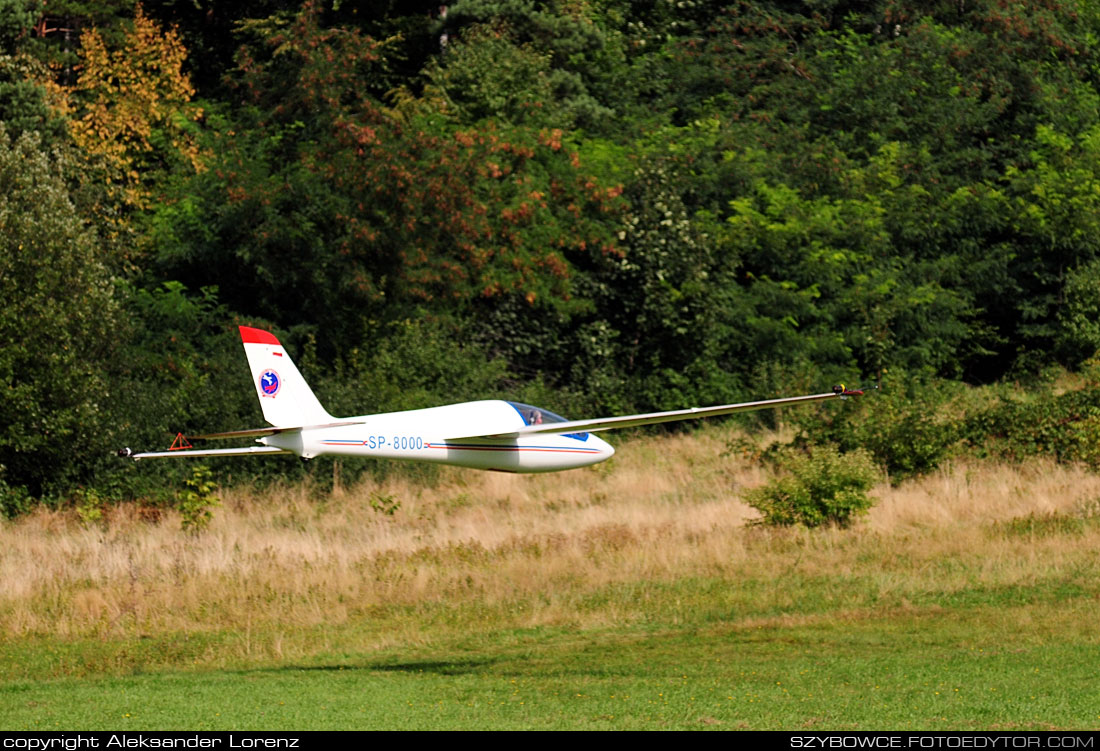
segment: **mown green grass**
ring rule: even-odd
[[[441,639],[369,651],[356,647],[378,624],[356,622],[303,635],[326,647],[305,660],[237,659],[214,669],[217,652],[239,645],[240,634],[218,633],[127,640],[5,641],[0,650],[0,727],[7,729],[656,729],[1076,729],[1100,727],[1100,688],[1095,679],[1100,653],[1095,594],[1065,591],[1052,594],[1044,584],[1033,591],[853,610],[812,608],[769,618],[698,612],[694,616],[594,628],[470,629],[463,635],[446,628]],[[687,581],[680,585],[685,599],[698,605],[699,594],[730,582]],[[443,604],[418,616],[446,620],[456,615]],[[666,602],[679,586],[666,584],[659,600]]]

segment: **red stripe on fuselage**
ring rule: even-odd
[[[458,450],[467,451],[528,451],[558,453],[579,453],[591,455],[601,453],[596,449],[576,449],[545,447],[503,446],[483,446],[436,444],[425,444],[425,448]]]
[[[472,451],[528,451],[548,453],[579,453],[589,455],[593,455],[601,453],[598,449],[577,449],[546,447],[518,446],[481,446],[440,444],[424,443],[424,449],[438,449]],[[321,445],[334,446],[367,446],[368,442],[364,440],[337,439],[321,440]]]

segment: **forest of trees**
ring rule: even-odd
[[[678,408],[787,394],[895,370],[979,383],[1078,365],[1100,349],[1100,4],[1087,0],[458,0],[452,3],[265,0],[0,0],[0,515],[89,491],[123,500],[178,481],[185,467],[126,463],[112,455],[120,446],[162,448],[177,431],[237,429],[262,425],[235,325],[268,326],[284,341],[331,412],[350,415],[509,394],[575,416]],[[301,470],[295,462],[271,460],[225,465],[236,480]]]

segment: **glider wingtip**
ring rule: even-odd
[[[242,325],[238,327],[243,343],[253,343],[275,345],[280,345],[280,343],[274,335],[267,331],[252,327]]]

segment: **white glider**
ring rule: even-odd
[[[523,473],[549,472],[580,467],[602,462],[614,455],[614,448],[592,433],[612,429],[707,417],[855,396],[863,393],[837,386],[827,393],[718,406],[584,420],[567,420],[547,410],[513,401],[485,400],[423,409],[335,419],[322,406],[276,337],[266,331],[241,325],[240,333],[264,417],[272,427],[186,437],[191,440],[256,438],[258,446],[224,449],[194,449],[188,444],[162,452],[135,453],[128,448],[119,451],[120,456],[140,459],[189,456],[232,456],[252,454],[293,454],[305,459],[326,455],[357,456],[434,462],[481,469]]]

